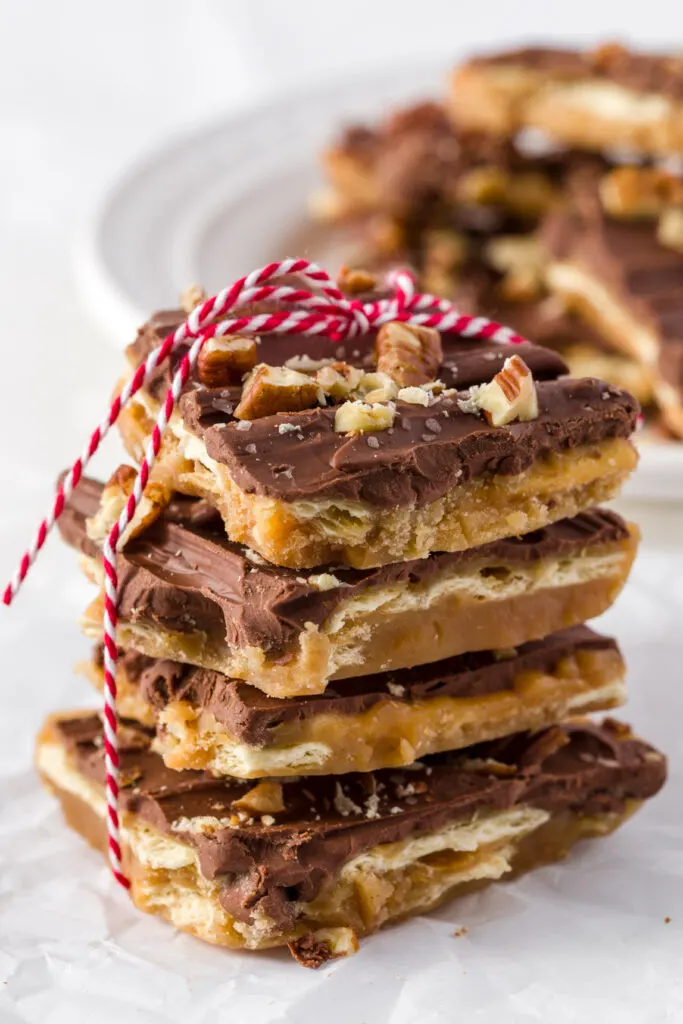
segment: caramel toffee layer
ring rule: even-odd
[[[632,91],[642,93],[657,93],[676,101],[683,100],[683,61],[674,55],[637,53],[618,46],[607,46],[592,52],[546,47],[530,47],[474,58],[467,63],[467,67],[487,68],[518,67],[556,79],[572,82],[593,78],[605,80]]]
[[[265,915],[283,928],[292,923],[299,902],[311,901],[333,879],[344,863],[374,847],[434,832],[459,821],[522,804],[555,813],[567,811],[596,815],[622,810],[628,800],[643,800],[655,794],[665,781],[665,759],[619,724],[609,719],[600,726],[589,723],[569,723],[533,734],[519,734],[470,748],[465,752],[435,755],[408,768],[346,775],[340,780],[331,775],[282,781],[283,810],[262,821],[234,813],[232,806],[254,783],[214,778],[201,771],[170,771],[150,749],[151,737],[139,729],[123,727],[120,738],[122,805],[126,811],[196,849],[202,875],[223,882],[219,899],[228,912],[242,921]],[[55,720],[53,730],[85,777],[103,786],[105,774],[100,721],[96,714]],[[192,819],[215,819],[215,828],[203,832],[192,829]]]
[[[619,304],[641,323],[652,329],[661,343],[658,364],[662,376],[675,387],[683,389],[683,255],[657,242],[655,225],[651,222],[631,222],[612,220],[603,213],[598,194],[599,171],[586,168],[573,176],[571,182],[573,209],[554,212],[543,228],[543,240],[553,259],[579,264],[610,290]]]
[[[319,408],[298,413],[282,413],[251,421],[250,430],[239,429],[224,410],[220,396],[207,390],[192,389],[181,397],[180,408],[187,428],[203,440],[210,458],[226,466],[233,480],[244,492],[291,502],[306,500],[350,500],[385,509],[428,504],[440,498],[451,489],[483,476],[520,474],[543,457],[614,438],[628,438],[635,429],[639,406],[630,394],[594,378],[564,379],[537,383],[539,414],[536,419],[492,428],[477,414],[466,411],[469,392],[441,396],[427,407],[398,401],[394,428],[373,433],[373,448],[364,434],[335,432],[335,408]]]
[[[442,337],[443,361],[438,376],[446,386],[462,389],[490,380],[508,356],[516,353],[528,364],[536,380],[553,379],[569,371],[558,355],[530,342],[517,345],[467,339],[455,334],[443,333]],[[344,343],[335,343],[319,336],[263,334],[257,339],[258,361],[279,366],[302,356],[313,360],[339,360],[367,370],[374,369],[374,348],[376,335],[374,331]],[[187,314],[181,310],[158,311],[140,329],[136,339],[126,351],[130,360],[136,367],[171,333],[185,321]],[[172,376],[185,352],[189,349],[189,345],[179,347],[170,359],[154,373],[144,387],[152,398],[161,401],[170,387]],[[215,411],[230,420],[232,409],[238,404],[241,392],[240,386],[207,391],[215,405]]]
[[[174,701],[184,701],[211,712],[235,738],[251,746],[263,748],[276,741],[275,730],[284,722],[301,721],[323,714],[357,715],[381,703],[395,701],[408,704],[440,697],[473,698],[512,689],[522,673],[535,672],[551,675],[563,659],[583,651],[619,651],[615,640],[597,633],[585,626],[576,626],[506,652],[487,651],[460,655],[428,665],[330,683],[324,694],[283,700],[270,697],[253,687],[217,672],[164,659],[154,659],[131,650],[120,653],[120,662],[128,681],[138,685],[141,697],[159,712]],[[102,647],[95,648],[95,662],[102,664]]]
[[[283,650],[311,622],[321,627],[338,605],[371,588],[400,584],[411,585],[429,581],[441,572],[535,563],[550,558],[567,559],[626,540],[629,535],[625,522],[611,510],[593,509],[521,537],[501,540],[462,552],[433,554],[423,559],[390,564],[367,570],[334,567],[333,572],[340,585],[326,591],[315,585],[321,570],[294,570],[252,561],[251,551],[226,540],[221,518],[204,501],[176,498],[157,521],[132,540],[118,554],[120,617],[127,622],[144,621],[179,632],[197,631],[223,635],[232,647],[256,646],[270,652]],[[63,539],[90,558],[99,558],[99,550],[86,534],[86,520],[96,512],[103,487],[98,482],[84,478],[71,498],[58,524]]]

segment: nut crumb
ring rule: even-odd
[[[341,784],[336,781],[335,788],[334,806],[338,813],[343,817],[347,817],[351,814],[362,814],[362,808],[353,801],[345,794]]]
[[[426,406],[430,405],[430,396],[428,392],[417,386],[402,387],[398,392],[398,400],[411,404]]]
[[[359,401],[347,401],[337,408],[335,416],[334,428],[336,432],[348,433],[353,431],[368,432],[388,429],[394,423],[395,411],[393,406],[377,404],[370,405]]]
[[[459,928],[454,932],[454,937],[462,937],[468,934],[469,930],[467,926],[463,926]]]

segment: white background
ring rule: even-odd
[[[679,806],[675,784],[620,835],[561,869],[374,939],[356,960],[313,976],[274,956],[250,962],[175,938],[158,923],[136,918],[111,888],[97,861],[66,834],[29,770],[33,734],[46,710],[90,699],[70,671],[86,647],[72,623],[88,597],[72,556],[53,539],[14,609],[0,613],[0,972],[0,1021],[80,1022],[96,1012],[103,1021],[219,1020],[450,1021],[464,1013],[473,1021],[634,1021],[683,1020]],[[8,575],[46,505],[52,482],[100,415],[120,363],[85,312],[72,277],[71,247],[108,183],[137,155],[176,131],[296,84],[314,88],[322,77],[434,55],[440,62],[473,46],[498,45],[532,36],[583,40],[617,36],[668,46],[683,44],[683,18],[670,3],[533,3],[381,2],[308,3],[130,0],[108,3],[80,0],[4,0],[0,5],[0,346],[2,357],[0,571]],[[619,633],[632,660],[633,700],[629,713],[648,737],[675,756],[680,736],[683,599],[680,509],[641,509],[647,543],[629,590],[606,624]],[[471,925],[466,939],[451,937],[458,923]],[[296,1002],[288,1011],[283,992]]]

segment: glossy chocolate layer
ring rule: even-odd
[[[467,339],[452,333],[442,335],[443,361],[439,374],[441,380],[449,387],[465,388],[489,380],[510,354],[518,353],[530,367],[536,380],[553,379],[568,372],[566,365],[557,354],[530,342],[514,347],[493,342]],[[304,355],[313,360],[340,360],[365,369],[374,369],[374,347],[376,335],[374,331],[367,335],[355,338],[345,343],[333,343],[328,339],[316,336],[263,334],[257,339],[258,361],[279,366]],[[186,314],[179,310],[157,312],[140,329],[136,339],[127,350],[130,361],[137,365],[186,319]],[[171,382],[172,375],[188,347],[180,346],[172,358],[155,372],[145,386],[145,390],[156,400],[162,400]],[[241,391],[238,386],[208,393],[223,407],[219,410],[227,416],[238,403]],[[190,382],[189,389],[197,384]]]
[[[637,53],[621,47],[608,45],[593,51],[582,51],[545,47],[530,47],[479,57],[468,62],[468,66],[485,67],[522,67],[550,77],[570,81],[584,80],[588,78],[604,79],[635,92],[648,93],[658,93],[677,101],[683,99],[683,62],[678,55]]]
[[[311,900],[334,879],[343,863],[379,845],[430,833],[480,814],[528,804],[555,813],[570,811],[593,816],[622,810],[626,801],[652,797],[664,782],[667,763],[646,744],[631,737],[626,728],[608,720],[603,725],[567,724],[532,734],[519,734],[454,753],[431,756],[406,769],[387,769],[375,772],[282,781],[284,810],[265,823],[259,819],[240,820],[231,805],[255,785],[244,781],[216,779],[201,771],[172,772],[150,748],[151,736],[142,730],[123,727],[120,737],[122,801],[124,808],[163,832],[196,848],[203,876],[222,882],[221,901],[228,911],[243,921],[263,913],[285,928],[295,918],[297,902]],[[57,720],[55,730],[83,775],[101,785],[105,778],[100,719],[96,715]],[[206,816],[216,819],[216,828],[205,832],[187,830],[187,820]]]
[[[264,747],[277,742],[276,728],[284,722],[302,721],[321,714],[357,715],[381,703],[394,701],[407,704],[443,697],[479,697],[512,689],[522,673],[537,672],[552,674],[561,661],[580,652],[619,651],[615,640],[597,633],[585,626],[576,626],[504,653],[489,651],[465,654],[424,666],[334,682],[328,686],[324,694],[280,700],[266,695],[254,687],[216,672],[164,659],[152,659],[131,650],[121,653],[119,662],[129,682],[136,683],[144,700],[159,711],[173,701],[186,701],[195,707],[210,711],[233,737],[251,746]],[[95,651],[95,661],[101,662],[101,646]]]
[[[234,647],[257,646],[271,653],[285,652],[288,644],[295,640],[308,621],[321,626],[341,602],[351,599],[371,587],[427,582],[439,574],[489,567],[531,564],[549,558],[569,558],[625,540],[629,533],[623,520],[610,510],[595,509],[518,538],[509,538],[457,553],[435,553],[424,559],[397,563],[366,570],[331,568],[340,586],[321,591],[315,582],[326,569],[296,570],[268,565],[243,547],[226,540],[221,519],[205,502],[178,498],[154,525],[127,544],[118,557],[120,615],[124,621],[141,622],[181,632],[200,630],[222,637]],[[102,489],[99,483],[85,478],[69,501],[58,525],[64,541],[92,558],[99,555],[96,546],[87,538],[85,523],[97,510]]]
[[[683,255],[657,242],[656,225],[653,221],[625,222],[611,219],[604,214],[599,198],[600,171],[588,166],[572,176],[570,186],[573,208],[554,212],[543,227],[543,241],[553,258],[575,263],[585,269],[609,290],[617,303],[656,335],[660,343],[659,365],[662,376],[675,387],[683,390]]]
[[[251,421],[250,429],[239,429],[217,404],[210,392],[191,391],[182,396],[179,406],[188,429],[202,438],[210,457],[226,466],[233,480],[243,491],[291,502],[303,500],[358,501],[379,509],[428,505],[454,488],[478,478],[521,473],[546,456],[617,437],[628,438],[635,428],[639,405],[629,393],[593,378],[565,379],[537,383],[539,414],[535,420],[493,428],[480,416],[463,410],[461,403],[469,393],[441,395],[428,407],[398,401],[394,428],[373,433],[371,447],[366,435],[335,432],[335,408],[320,408],[293,414],[283,413]]]

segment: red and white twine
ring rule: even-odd
[[[204,344],[211,337],[235,333],[253,335],[268,333],[322,335],[337,343],[368,332],[388,322],[398,320],[468,337],[518,343],[525,340],[503,324],[459,313],[448,300],[416,292],[412,275],[403,269],[387,276],[388,297],[364,303],[345,297],[324,269],[305,259],[289,259],[269,264],[245,276],[195,308],[184,323],[147,357],[111,404],[105,416],[59,486],[52,505],[3,594],[3,603],[10,606],[88,463],[121,412],[158,367],[182,345],[192,342],[179,364],[166,395],[138,471],[134,489],[102,548],[105,584],[103,628],[105,678],[103,720],[109,858],[113,874],[122,887],[131,887],[123,870],[119,812],[119,762],[117,736],[116,686],[118,598],[116,552],[142,497],[160,449],[167,424]],[[266,312],[227,316],[232,312],[263,301],[274,307]],[[269,283],[292,275],[309,288]]]

